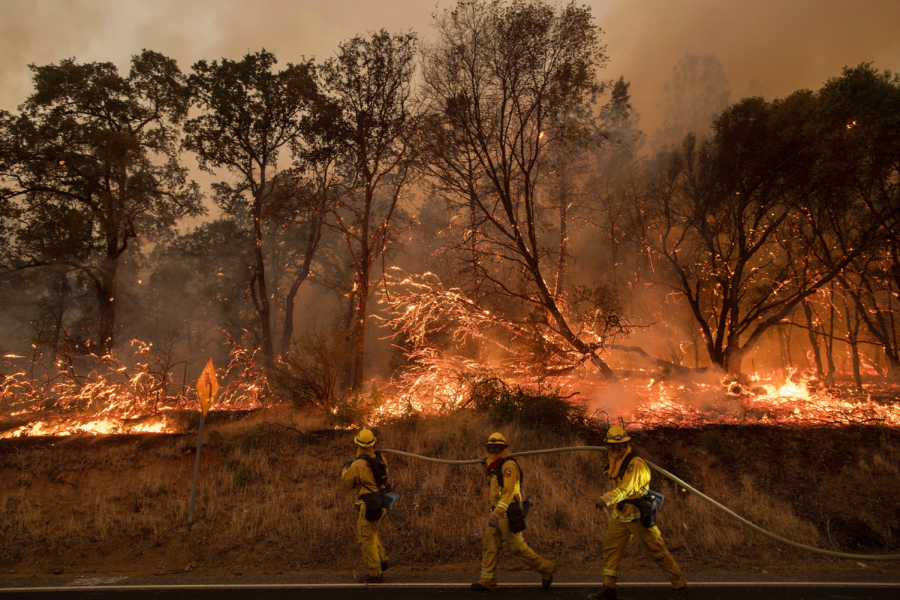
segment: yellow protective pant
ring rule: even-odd
[[[549,579],[554,572],[555,564],[551,561],[544,559],[526,545],[522,531],[514,535],[509,529],[508,518],[504,517],[499,520],[498,527],[494,528],[486,525],[483,532],[482,562],[480,583],[490,589],[497,589],[496,569],[503,544],[505,543],[513,555],[525,563],[528,567],[541,573],[543,581]]]
[[[685,586],[687,582],[681,575],[679,567],[667,549],[657,526],[646,528],[641,525],[639,520],[624,522],[614,516],[609,522],[604,542],[603,579],[604,585],[609,588],[615,588],[619,573],[618,569],[620,562],[631,536],[635,538],[645,553],[662,569],[674,588],[678,589]]]
[[[381,564],[388,561],[388,557],[384,548],[381,544],[378,538],[378,527],[379,521],[369,522],[365,517],[365,503],[359,504],[359,514],[357,524],[358,541],[369,575],[379,578],[382,574]]]

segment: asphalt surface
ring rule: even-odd
[[[89,599],[94,600],[158,600],[295,600],[299,599],[334,600],[414,600],[422,598],[430,600],[452,600],[473,598],[567,600],[581,599],[598,589],[598,585],[578,584],[559,584],[546,591],[534,584],[501,586],[495,593],[475,594],[464,584],[384,584],[376,586],[333,584],[269,584],[117,586],[107,578],[74,580],[64,587],[28,587],[0,589],[0,599],[59,600]],[[691,600],[897,600],[900,596],[900,582],[892,583],[875,582],[821,583],[802,582],[769,584],[757,582],[696,582],[691,585]],[[666,600],[672,591],[667,584],[634,584],[620,585],[617,596],[623,600]]]

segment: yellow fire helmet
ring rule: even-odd
[[[608,431],[605,440],[607,443],[612,444],[625,443],[631,440],[631,438],[622,426],[614,425]]]
[[[508,443],[505,437],[500,432],[496,432],[491,434],[487,443],[488,446],[495,445],[501,445],[505,446],[509,444]]]
[[[370,429],[362,429],[354,440],[355,443],[359,446],[368,448],[374,445],[376,441],[376,437]]]

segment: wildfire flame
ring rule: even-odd
[[[810,392],[808,379],[794,379],[795,373],[789,373],[787,380],[783,385],[762,384],[750,390],[738,385],[736,392],[703,397],[703,392],[690,392],[684,389],[672,390],[661,386],[658,398],[644,401],[622,418],[626,421],[646,427],[667,426],[697,426],[707,424],[743,424],[752,423],[807,426],[820,425],[878,424],[900,428],[900,408],[895,404],[882,404],[872,399],[871,393],[850,398],[839,397],[844,393],[839,389],[826,389]],[[897,386],[884,386],[885,396],[897,397]],[[679,399],[672,399],[673,390],[678,393]],[[701,402],[692,402],[693,397],[701,397]]]
[[[893,402],[878,402],[878,398],[897,398],[897,385],[867,384],[867,394],[849,393],[838,388],[811,387],[811,379],[791,372],[780,386],[754,375],[750,384],[724,380],[705,384],[677,384],[636,378],[616,384],[630,395],[626,406],[610,404],[611,385],[594,380],[587,366],[542,380],[583,405],[632,426],[647,429],[658,427],[692,427],[710,424],[763,424],[799,426],[866,424],[900,427],[900,408]],[[94,367],[78,376],[64,363],[41,379],[26,376],[25,357],[6,355],[7,365],[17,366],[9,375],[0,375],[0,438],[97,434],[117,434],[178,431],[178,421],[170,418],[172,411],[198,411],[197,399],[180,392],[171,396],[164,393],[172,375],[154,367],[150,345],[135,341],[133,356],[127,361],[110,356],[94,357]],[[468,403],[479,380],[500,375],[508,384],[531,386],[535,382],[521,365],[489,364],[447,354],[432,347],[419,346],[411,361],[412,366],[384,388],[386,400],[373,410],[375,423],[411,413],[435,414],[459,409]],[[269,387],[265,376],[255,359],[256,353],[232,344],[230,363],[217,375],[225,384],[213,407],[217,410],[250,410],[260,407]]]
[[[58,358],[52,369],[33,359],[15,355],[5,355],[6,367],[12,367],[10,375],[0,374],[0,426],[5,420],[17,423],[0,432],[0,438],[31,436],[62,436],[87,433],[98,434],[173,432],[178,428],[166,415],[174,411],[195,411],[199,409],[197,399],[183,388],[173,394],[166,393],[168,388],[175,385],[171,369],[163,367],[152,353],[152,345],[133,339],[131,357],[88,355],[89,369],[76,368],[75,361],[63,356]],[[214,408],[218,410],[249,410],[261,407],[261,400],[268,392],[268,384],[265,374],[255,359],[257,350],[248,350],[230,340],[230,360],[225,368],[218,370],[218,378],[226,382],[215,401]],[[33,375],[35,368],[43,371],[37,378]]]

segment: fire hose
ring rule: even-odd
[[[775,540],[800,549],[815,553],[843,559],[890,561],[900,560],[900,555],[868,555],[844,553],[820,549],[793,541],[777,535],[760,527],[729,509],[715,500],[709,497],[666,470],[644,459],[649,468],[656,471],[685,489],[691,492],[704,501],[712,505],[743,524],[764,535]],[[394,454],[436,463],[454,465],[481,464],[484,459],[457,460],[439,459],[392,449],[384,449],[379,452]],[[578,451],[607,451],[607,446],[576,446],[519,452],[509,455],[516,457],[531,455]]]

